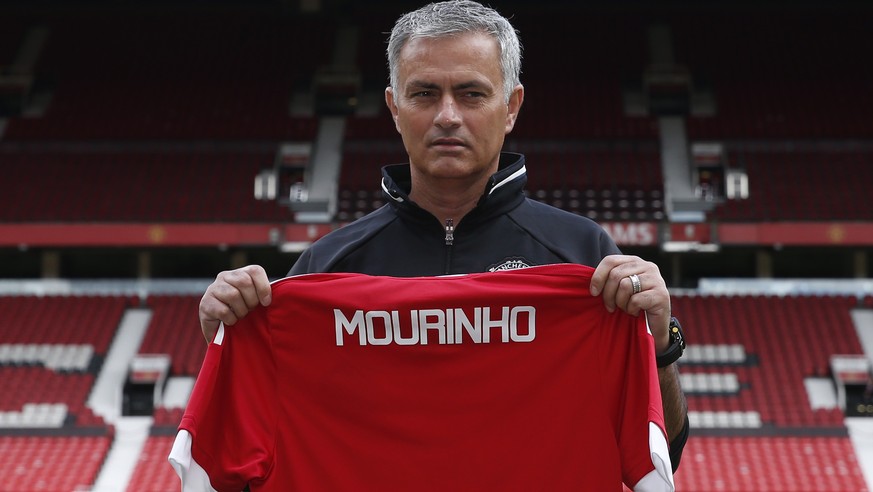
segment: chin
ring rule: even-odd
[[[463,178],[475,174],[477,170],[477,166],[465,159],[449,158],[443,156],[432,161],[425,167],[429,174],[437,177],[452,178]]]

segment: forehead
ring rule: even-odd
[[[462,73],[476,74],[489,78],[502,76],[500,68],[500,50],[496,39],[484,33],[473,32],[439,37],[421,37],[410,39],[401,50],[398,62],[398,74],[402,80],[411,75]]]

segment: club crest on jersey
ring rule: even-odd
[[[490,266],[487,270],[491,272],[500,271],[504,271],[528,268],[532,266],[524,258],[518,257],[514,257],[512,258],[508,258],[502,263]]]
[[[361,345],[422,345],[435,344],[446,345],[467,343],[484,344],[495,342],[532,342],[536,336],[536,309],[532,306],[504,306],[499,308],[481,307],[465,310],[461,308],[439,309],[414,309],[402,312],[378,310],[370,311],[356,310],[348,315],[339,309],[334,309],[336,340],[337,346],[343,346],[349,338]]]

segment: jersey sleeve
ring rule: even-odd
[[[616,411],[616,437],[621,453],[623,482],[635,491],[674,491],[674,486],[663,414],[663,409],[654,350],[654,341],[648,328],[645,316],[635,318],[623,315],[619,318],[627,321],[603,331],[605,339],[604,347],[612,347],[606,356],[605,364],[612,367],[603,372],[614,378],[608,384],[619,391],[616,401],[620,406]]]
[[[183,492],[218,491],[240,491],[248,484],[262,481],[269,475],[274,463],[276,414],[275,381],[275,362],[254,364],[245,362],[272,356],[269,331],[267,326],[266,309],[258,308],[230,329],[220,326],[215,338],[209,347],[180,426],[169,460],[181,479]]]

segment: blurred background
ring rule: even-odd
[[[197,320],[198,298],[218,272],[251,263],[262,264],[273,279],[284,276],[303,248],[324,234],[382,205],[379,167],[404,161],[406,155],[384,104],[386,35],[399,15],[423,4],[406,1],[359,2],[322,0],[112,1],[0,1],[0,407],[0,490],[179,490],[178,480],[165,460],[205,348]],[[690,343],[681,367],[694,430],[675,481],[681,491],[865,491],[873,477],[873,401],[868,354],[873,353],[873,209],[869,195],[873,185],[873,4],[867,1],[663,1],[578,2],[505,0],[490,3],[521,31],[526,102],[504,149],[527,154],[529,196],[600,222],[626,252],[656,261],[672,290],[674,313],[683,321]]]

